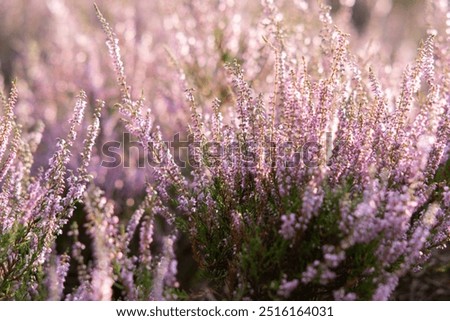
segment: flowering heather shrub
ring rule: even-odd
[[[264,45],[259,29],[247,25],[250,19],[241,19],[242,5],[224,2],[218,11],[214,2],[194,1],[129,1],[113,3],[99,0],[99,4],[118,27],[122,49],[126,54],[124,58],[129,73],[128,80],[137,96],[143,90],[152,103],[153,115],[160,125],[164,136],[183,129],[190,116],[185,112],[184,89],[171,80],[178,72],[172,65],[170,54],[176,53],[178,63],[186,70],[186,74],[193,84],[204,83],[205,96],[210,96],[214,93],[227,90],[227,81],[216,81],[226,75],[222,67],[223,61],[235,58],[240,60],[259,61],[254,70],[260,70],[259,66],[266,62],[264,54],[258,60],[248,58],[259,56],[262,49],[268,52]],[[55,139],[65,134],[60,124],[71,111],[67,106],[67,100],[83,87],[90,102],[99,97],[108,102],[118,98],[108,60],[104,59],[105,52],[101,41],[102,31],[97,25],[90,1],[73,2],[60,0],[38,1],[19,0],[12,2],[1,2],[0,11],[5,13],[0,25],[0,42],[5,45],[0,48],[0,68],[10,71],[5,78],[6,87],[12,72],[18,78],[17,85],[22,95],[16,110],[25,127],[32,126],[37,118],[45,124],[45,131],[35,161],[37,167],[45,165],[52,154]],[[104,190],[106,196],[115,198],[116,207],[127,213],[126,201],[135,199],[145,188],[145,176],[139,168],[130,167],[125,170],[121,167],[111,168],[95,166],[102,161],[94,155],[92,169],[97,185]],[[113,109],[106,109],[102,122],[102,130],[99,134],[97,147],[111,140],[120,140],[124,129]],[[79,165],[73,159],[68,166],[73,170]],[[243,43],[250,38],[256,49]],[[3,47],[11,52],[3,60]],[[137,161],[131,153],[131,163]],[[215,12],[215,16],[203,14]],[[159,81],[147,81],[150,77]],[[233,25],[227,21],[237,21]],[[171,122],[167,121],[169,112]]]
[[[44,128],[38,124],[23,131],[13,115],[18,95],[14,83],[8,98],[2,98],[0,154],[0,299],[132,300],[200,299],[387,300],[405,273],[423,267],[434,249],[444,248],[450,237],[450,117],[449,30],[442,34],[443,22],[436,21],[418,50],[416,60],[405,68],[397,63],[385,64],[385,57],[367,49],[368,58],[353,54],[349,36],[333,25],[329,7],[296,0],[300,12],[312,11],[297,20],[287,16],[271,0],[264,0],[262,25],[250,26],[248,33],[206,18],[198,2],[183,9],[194,14],[185,26],[174,17],[168,22],[176,31],[180,46],[166,52],[173,65],[171,73],[165,69],[156,75],[168,74],[164,94],[184,120],[188,135],[186,160],[182,161],[175,143],[167,144],[164,138],[170,123],[158,114],[159,101],[151,93],[152,111],[126,71],[117,36],[96,6],[116,76],[117,94],[98,88],[79,94],[66,139],[60,140],[47,168],[35,173],[32,162]],[[115,106],[106,110],[105,131],[113,140],[122,129],[134,136],[153,165],[135,184],[146,182],[140,191],[133,190],[131,206],[124,210],[124,201],[99,187],[111,188],[91,178],[89,172],[98,177],[101,156],[94,142],[100,132],[100,113],[104,105]],[[179,252],[188,243],[199,269],[190,286],[180,284],[178,272],[187,261]],[[97,97],[109,102],[98,101],[78,160],[76,139],[86,106]],[[241,18],[224,4],[219,11],[232,22]],[[216,43],[200,41],[203,30],[214,30]],[[439,4],[432,8],[437,18],[449,13],[447,6]],[[349,12],[344,10],[338,21],[347,19]],[[138,68],[133,69],[132,77],[139,77]],[[199,31],[197,39],[187,37]]]
[[[445,39],[435,47],[436,34],[432,31],[419,50],[415,64],[404,71],[402,83],[389,98],[370,66],[359,66],[358,60],[348,52],[348,37],[333,26],[327,10],[324,6],[321,11],[321,45],[327,54],[319,58],[320,71],[309,67],[307,57],[299,62],[287,55],[287,40],[282,37],[282,25],[275,23],[274,40],[266,39],[276,55],[275,89],[266,102],[264,95],[254,93],[237,62],[228,64],[227,69],[232,80],[236,114],[229,125],[223,122],[219,101],[214,101],[211,114],[201,115],[191,89],[186,91],[192,118],[191,132],[194,140],[192,167],[193,179],[180,183],[182,179],[173,164],[173,158],[150,133],[151,125],[140,117],[143,105],[130,99],[115,37],[107,23],[99,16],[106,32],[122,95],[121,111],[133,127],[127,128],[136,135],[144,146],[157,146],[153,151],[166,158],[165,167],[158,168],[158,195],[168,212],[172,206],[183,215],[176,217],[177,227],[189,234],[195,257],[216,293],[227,299],[266,299],[281,298],[304,299],[388,299],[401,275],[425,262],[432,248],[443,246],[449,237],[448,177],[444,174],[449,137],[448,73],[445,69],[436,71],[435,64],[445,65]],[[167,197],[170,190],[177,198]]]
[[[291,56],[316,58],[322,53],[309,51],[320,27],[320,22],[317,18],[315,0],[279,0],[280,10],[266,2],[263,9],[259,1],[205,1],[197,0],[147,1],[135,0],[113,1],[97,0],[107,19],[114,22],[127,70],[127,81],[135,98],[143,91],[147,100],[152,103],[152,114],[165,139],[177,132],[183,132],[189,119],[188,106],[184,98],[184,85],[175,80],[179,67],[183,70],[190,87],[197,88],[197,102],[204,105],[217,96],[225,107],[231,105],[226,71],[222,66],[236,59],[245,71],[246,79],[260,92],[269,92],[273,85],[274,56],[263,38],[275,31],[273,26],[284,14],[286,21],[285,26],[291,38],[298,43],[288,49]],[[6,88],[12,78],[17,78],[17,86],[22,96],[15,109],[25,129],[34,126],[37,119],[45,123],[45,130],[35,158],[36,167],[45,166],[54,151],[54,141],[66,134],[62,126],[71,110],[67,101],[73,98],[82,87],[90,103],[100,96],[108,105],[117,99],[118,95],[109,61],[104,58],[105,51],[102,40],[102,30],[98,26],[91,1],[41,0],[16,0],[0,2],[0,10],[3,14],[0,23],[0,68],[4,75]],[[335,14],[335,23],[352,35],[352,52],[367,57],[373,55],[388,66],[393,62],[403,65],[412,59],[426,19],[410,18],[423,13],[423,1],[417,1],[413,13],[403,14],[413,21],[406,29],[391,24],[405,20],[401,17],[392,19],[396,11],[406,12],[401,0],[393,0],[392,14],[377,3],[373,10],[364,33],[357,33],[352,22],[352,8],[342,6]],[[134,198],[145,189],[144,171],[138,168],[108,168],[97,166],[101,160],[94,154],[92,170],[97,185],[104,190],[106,196],[113,198],[117,207],[127,212],[126,201]],[[112,108],[103,110],[102,129],[97,140],[97,147],[112,140],[121,140],[124,129]],[[79,164],[73,159],[68,168],[75,169]],[[382,49],[374,45],[367,47],[369,40],[374,44],[381,41]],[[136,161],[132,152],[130,158],[131,163]],[[377,69],[383,73],[384,65]],[[357,0],[356,4],[367,0]],[[85,122],[90,123],[89,115]]]
[[[153,239],[153,217],[143,215],[150,210],[155,211],[159,205],[158,200],[153,200],[151,185],[146,190],[148,195],[134,213],[124,232],[119,230],[119,218],[114,215],[114,204],[103,196],[103,192],[92,184],[92,178],[87,169],[91,161],[93,147],[100,128],[100,114],[105,102],[98,101],[93,113],[93,123],[89,126],[80,157],[82,163],[75,173],[66,168],[72,156],[71,150],[77,137],[77,130],[82,121],[87,104],[85,92],[79,93],[66,139],[59,139],[55,153],[49,161],[48,169],[38,171],[37,175],[32,175],[33,155],[41,138],[42,126],[31,133],[22,133],[20,125],[16,122],[13,110],[18,98],[14,82],[8,99],[1,96],[3,109],[0,131],[1,135],[0,158],[1,162],[0,225],[0,300],[22,300],[39,299],[60,300],[64,297],[68,300],[111,300],[113,296],[113,284],[121,288],[121,296],[130,300],[148,298],[161,300],[166,286],[176,289],[178,283],[175,277],[177,269],[173,248],[175,235],[161,236],[162,257],[157,263],[154,274],[150,274],[153,269],[152,257],[157,253],[157,246],[150,251]],[[84,251],[86,247],[80,240],[80,232],[75,220],[67,234],[73,239],[71,253],[57,254],[54,242],[62,233],[75,211],[82,203],[86,214],[85,233],[91,238],[93,261],[86,264]],[[129,246],[139,225],[140,244],[137,256],[130,254]],[[71,262],[76,267],[77,285],[65,288]],[[176,297],[176,291],[165,292],[166,298]]]
[[[49,161],[48,170],[39,171],[37,175],[32,175],[33,155],[41,138],[42,128],[37,128],[34,132],[22,134],[20,125],[15,120],[14,109],[18,96],[14,83],[8,99],[2,96],[3,111],[1,121],[1,146],[0,151],[1,169],[0,182],[1,186],[0,201],[1,206],[0,235],[0,299],[29,299],[38,294],[44,276],[40,267],[45,263],[52,252],[55,240],[73,214],[75,204],[79,201],[90,178],[86,169],[90,161],[92,148],[99,129],[100,101],[94,115],[94,122],[88,131],[81,156],[82,162],[76,173],[68,172],[66,168],[71,156],[71,149],[77,136],[77,128],[81,123],[86,105],[86,96],[83,91],[78,95],[67,138],[58,141],[56,152]],[[60,265],[67,263],[65,257],[59,257]]]

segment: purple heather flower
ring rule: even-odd
[[[297,288],[299,284],[299,280],[295,279],[288,281],[285,279],[283,279],[278,289],[277,294],[278,295],[283,298],[288,299],[293,291]]]

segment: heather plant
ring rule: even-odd
[[[2,97],[1,146],[0,150],[1,170],[0,271],[0,299],[5,300],[108,300],[122,298],[130,300],[147,299],[178,298],[184,294],[178,291],[177,270],[174,248],[177,234],[173,232],[161,236],[153,242],[154,215],[166,213],[165,218],[170,219],[170,214],[165,212],[160,200],[155,198],[151,185],[146,190],[147,195],[134,212],[128,224],[119,224],[119,218],[114,213],[114,202],[105,198],[103,191],[93,184],[92,176],[88,171],[96,138],[100,130],[100,115],[105,103],[98,101],[93,113],[93,123],[89,126],[80,156],[80,165],[74,173],[67,166],[73,156],[72,151],[87,105],[85,92],[79,92],[66,139],[60,139],[57,143],[57,148],[46,169],[41,168],[36,174],[32,174],[33,156],[41,139],[43,128],[39,127],[28,133],[22,133],[13,111],[19,97],[14,82],[9,97]],[[58,237],[71,238],[70,249],[62,253],[57,249]],[[136,252],[130,246],[137,232],[140,242]],[[80,230],[88,237],[89,241],[81,240]],[[86,216],[83,220],[76,219],[79,211]],[[88,256],[86,244],[90,247],[92,259]],[[84,221],[80,228],[79,221]]]
[[[143,91],[147,100],[152,102],[152,115],[158,123],[164,139],[184,130],[189,119],[188,106],[184,98],[184,85],[175,79],[180,67],[191,87],[196,87],[198,101],[203,104],[216,97],[227,105],[229,85],[223,64],[236,59],[246,72],[246,79],[257,89],[266,92],[272,87],[274,57],[262,36],[277,32],[274,27],[283,16],[287,20],[283,27],[299,42],[290,55],[299,59],[302,55],[314,58],[318,53],[307,52],[311,42],[316,41],[315,32],[320,29],[319,20],[309,12],[315,12],[317,6],[314,1],[280,1],[280,11],[269,2],[215,1],[127,1],[113,2],[100,0],[99,4],[110,21],[115,21],[127,70],[127,79],[136,98]],[[0,9],[3,13],[0,31],[0,67],[5,76],[5,85],[9,86],[11,77],[17,77],[17,85],[21,93],[21,98],[15,110],[25,128],[34,127],[36,118],[45,123],[45,132],[35,158],[36,167],[44,166],[53,153],[53,141],[65,133],[60,125],[71,111],[66,101],[75,96],[80,88],[84,89],[91,104],[97,96],[109,103],[118,98],[114,85],[114,79],[104,54],[101,38],[101,29],[97,27],[91,1],[74,2],[61,0],[38,1],[18,0],[1,2]],[[397,37],[391,41],[383,41],[382,51],[375,47],[366,50],[367,39],[376,40],[385,35],[380,34],[390,9],[372,5],[373,12],[364,33],[358,34],[354,29],[351,7],[342,5],[336,16],[336,23],[352,36],[353,47],[360,55],[382,57],[389,63],[392,56],[404,62],[416,44],[405,41],[413,37]],[[95,183],[114,199],[118,210],[128,212],[126,201],[132,202],[145,188],[144,172],[134,167],[126,169],[94,166],[102,161],[95,156],[91,170],[95,173]],[[120,140],[124,129],[118,118],[118,114],[107,108],[104,112],[102,131],[98,134],[97,147],[111,140]],[[392,28],[386,34],[391,37],[404,28]],[[78,165],[74,159],[68,166],[74,170]],[[400,0],[394,0],[393,12],[399,6]],[[402,46],[401,55],[395,53],[396,46]],[[138,162],[131,153],[131,163]],[[420,5],[415,14],[419,14],[423,11]],[[414,19],[420,27],[424,21]],[[412,32],[417,28],[407,28]]]
[[[268,96],[254,93],[237,61],[226,64],[233,88],[232,102],[236,110],[225,125],[220,109],[220,101],[214,101],[210,113],[202,114],[191,89],[185,88],[192,120],[190,130],[195,143],[191,148],[192,179],[183,179],[173,165],[173,157],[159,142],[159,130],[143,119],[141,100],[133,101],[128,91],[118,45],[114,33],[99,12],[99,17],[108,37],[108,44],[122,94],[120,109],[129,127],[145,148],[169,159],[163,166],[157,167],[157,194],[165,211],[176,213],[175,226],[189,235],[195,259],[217,298],[236,299],[388,299],[403,274],[410,269],[418,268],[425,262],[433,248],[446,246],[449,230],[448,175],[443,173],[448,166],[447,158],[449,137],[448,74],[446,68],[436,71],[436,64],[446,65],[445,36],[432,29],[420,48],[415,63],[404,71],[401,84],[388,96],[372,68],[351,55],[348,49],[348,36],[334,27],[327,7],[322,6],[320,12],[322,27],[320,31],[322,55],[297,60],[288,56],[289,41],[284,36],[281,21],[272,22],[274,32],[264,39],[275,54],[274,90]],[[310,67],[311,60],[318,63],[320,68]],[[319,49],[312,45],[311,52]],[[272,2],[268,8],[276,9]]]
[[[176,56],[177,64],[185,70],[186,75],[194,84],[204,83],[205,97],[211,96],[213,92],[226,92],[227,86],[225,81],[216,81],[225,75],[221,66],[224,61],[236,58],[240,60],[257,61],[252,59],[243,58],[245,52],[254,56],[260,55],[256,69],[266,61],[260,53],[265,47],[258,28],[247,26],[253,17],[254,8],[243,20],[240,13],[245,11],[242,5],[224,1],[218,8],[214,2],[160,2],[128,1],[118,4],[99,1],[106,15],[113,18],[115,23],[119,26],[122,51],[126,53],[124,60],[128,67],[128,80],[137,96],[142,90],[152,102],[153,115],[160,125],[162,134],[166,136],[182,129],[189,116],[186,112],[183,90],[178,82],[174,82],[169,79],[176,76],[177,70],[172,65],[171,55]],[[104,48],[99,41],[101,29],[96,27],[91,3],[84,1],[74,3],[58,0],[47,1],[21,1],[0,4],[2,12],[6,12],[0,37],[9,53],[5,59],[0,51],[1,68],[6,70],[7,78],[13,73],[18,79],[18,87],[22,92],[17,112],[24,120],[24,126],[32,125],[35,119],[41,119],[46,126],[43,140],[36,158],[38,166],[44,165],[53,152],[53,140],[65,133],[59,125],[70,111],[66,106],[67,99],[75,95],[79,88],[84,88],[89,101],[94,101],[96,97],[101,97],[107,102],[117,98],[112,75],[104,56]],[[126,200],[135,198],[145,187],[142,171],[131,166],[125,171],[118,167],[113,169],[98,166],[93,169],[96,183],[105,191],[107,196],[116,197],[115,201],[122,211],[127,211]],[[115,113],[108,109],[103,121],[103,130],[99,133],[98,146],[111,140],[119,140],[124,130]],[[246,39],[253,39],[255,50],[246,45]],[[78,165],[75,161],[68,165],[75,169]],[[131,153],[131,163],[137,161]],[[150,15],[155,18],[150,21],[146,18]],[[149,83],[148,78],[159,79]],[[94,156],[95,164],[101,162]],[[45,79],[54,79],[50,83]],[[169,113],[171,121],[167,121]]]
[[[186,2],[175,11],[172,3],[140,2],[123,10],[119,6],[99,4],[116,24],[119,38],[96,6],[96,13],[105,37],[115,76],[110,78],[107,62],[99,58],[107,51],[95,43],[97,29],[90,38],[82,26],[68,4],[57,0],[48,2],[49,18],[56,27],[66,20],[70,28],[60,29],[54,39],[26,52],[18,61],[29,67],[37,59],[39,68],[24,71],[24,102],[17,101],[17,86],[13,81],[9,96],[2,99],[0,134],[0,299],[97,300],[142,300],[191,299],[388,300],[403,274],[423,268],[432,253],[447,246],[450,234],[450,130],[448,50],[449,30],[444,31],[448,5],[438,2],[428,5],[428,14],[434,17],[412,63],[405,66],[405,56],[396,57],[389,46],[365,48],[362,28],[355,32],[350,5],[343,4],[333,21],[329,7],[307,1],[284,2],[262,1],[261,7],[231,2]],[[151,162],[144,168],[122,166],[104,168],[102,143],[119,139],[130,134]],[[64,119],[67,101],[77,87],[88,89],[77,96],[68,131],[57,124]],[[144,24],[144,14],[160,12],[165,31],[158,33],[154,23]],[[186,135],[187,151],[181,154],[167,137],[175,133]],[[47,165],[38,170],[54,142],[54,136],[61,136]],[[39,122],[40,104],[49,105],[43,120],[48,130]],[[88,120],[82,121],[86,107],[95,104]],[[383,18],[378,7],[371,22],[376,24]],[[54,86],[39,86],[41,79],[54,79]],[[182,273],[189,269],[197,269],[188,280],[183,280]],[[86,135],[84,142],[76,139],[79,133]],[[34,45],[26,41],[20,45],[30,48]],[[53,54],[49,60],[45,53],[47,49]],[[299,14],[288,10],[294,5]],[[192,255],[198,267],[189,262]]]
[[[14,110],[18,97],[14,82],[8,98],[2,96],[1,146],[0,150],[1,168],[0,182],[1,186],[0,225],[1,229],[0,242],[0,299],[26,299],[39,298],[45,274],[42,267],[52,254],[55,240],[72,215],[76,204],[80,199],[89,180],[87,169],[91,158],[92,148],[99,129],[100,102],[94,114],[94,123],[90,126],[81,155],[81,164],[75,173],[67,171],[67,165],[71,157],[71,149],[77,137],[77,131],[83,117],[86,106],[86,95],[82,91],[77,98],[67,137],[58,141],[56,151],[50,160],[46,170],[40,170],[35,176],[31,172],[33,161],[33,155],[41,139],[42,125],[30,133],[23,133],[14,116]],[[64,261],[63,257],[58,257],[58,261]]]

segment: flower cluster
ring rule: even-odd
[[[40,141],[42,128],[37,128],[34,132],[23,134],[14,116],[14,110],[18,97],[14,83],[8,99],[2,96],[3,111],[0,161],[1,159],[1,213],[0,228],[1,232],[0,251],[1,264],[0,271],[0,297],[4,299],[29,299],[36,295],[39,289],[40,282],[43,277],[41,268],[42,264],[51,260],[56,237],[61,234],[64,227],[72,216],[76,205],[80,200],[90,179],[86,169],[89,164],[93,144],[98,134],[101,103],[99,102],[94,114],[94,122],[88,131],[82,155],[82,164],[75,173],[67,171],[67,165],[71,157],[71,149],[76,139],[78,128],[82,120],[86,106],[86,96],[83,91],[79,94],[69,126],[67,138],[58,141],[56,151],[49,161],[48,170],[40,170],[36,175],[32,175],[33,155]],[[67,273],[67,257],[52,258],[55,267],[49,275],[48,280],[52,285],[49,289],[49,297],[58,296],[62,291],[62,280]]]

